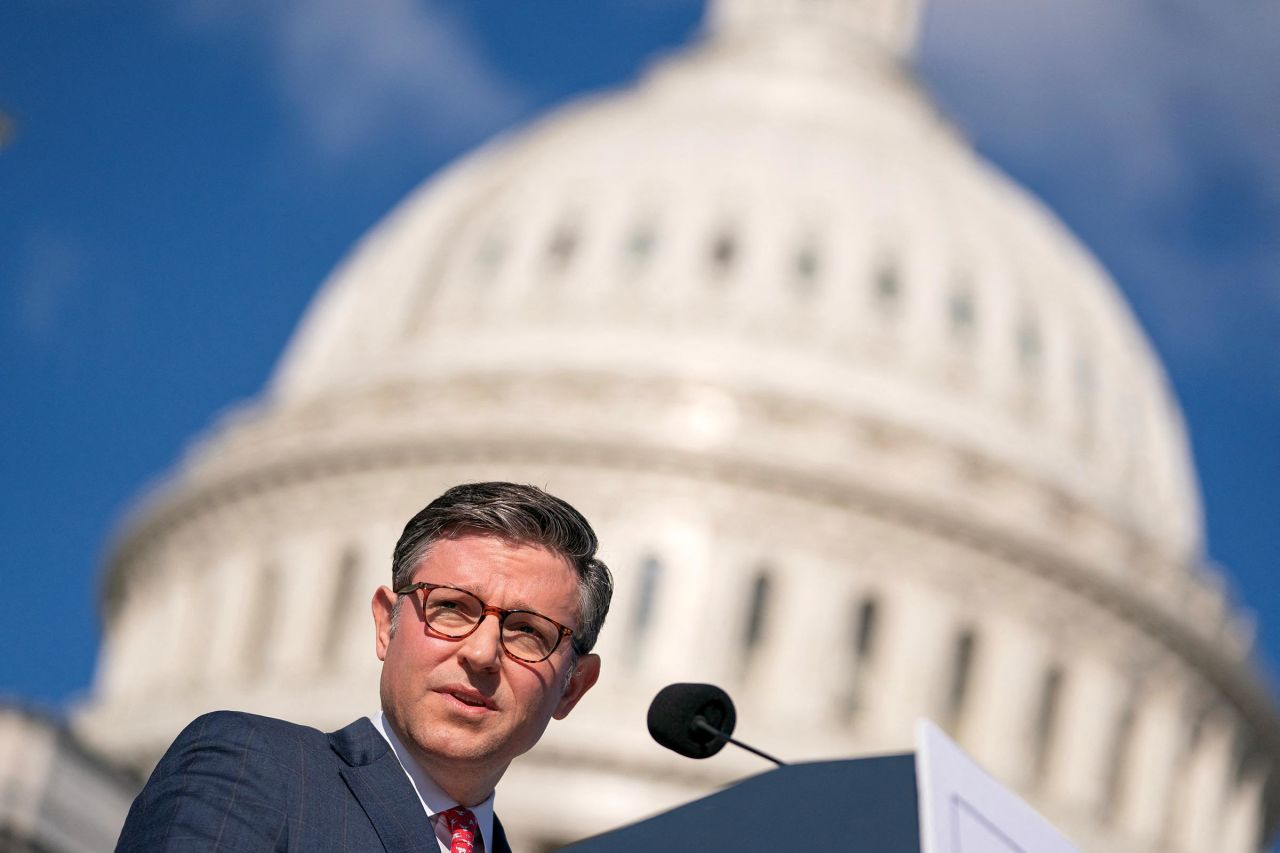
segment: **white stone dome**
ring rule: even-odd
[[[678,379],[732,396],[673,424],[665,440],[745,450],[750,442],[740,400],[754,396],[821,408],[862,426],[945,448],[976,476],[998,479],[1035,497],[1039,510],[1017,507],[1024,528],[1058,531],[1064,521],[1112,538],[1121,552],[1151,551],[1188,566],[1200,556],[1201,512],[1181,419],[1157,359],[1105,272],[1041,205],[982,161],[936,114],[891,53],[856,47],[848,32],[796,26],[790,32],[727,30],[694,53],[662,65],[636,89],[560,109],[534,127],[489,144],[415,193],[366,238],[331,278],[297,334],[271,389],[277,406],[448,377],[576,372],[654,380]],[[1009,524],[1011,507],[1001,489],[976,502],[967,476],[939,494],[919,495],[918,472],[905,470],[886,487]],[[847,462],[838,444],[809,444],[812,465],[836,470]],[[602,439],[633,424],[594,424]],[[761,446],[766,459],[805,448]]]
[[[720,682],[734,694],[751,737],[792,759],[908,748],[914,716],[934,716],[996,774],[1029,796],[1090,851],[1251,851],[1275,823],[1280,723],[1250,664],[1251,625],[1231,608],[1217,572],[1203,564],[1198,496],[1180,416],[1150,347],[1106,273],[1042,206],[981,160],[931,107],[899,58],[915,27],[911,0],[725,0],[710,38],[657,66],[636,88],[561,108],[533,127],[496,140],[428,182],[368,234],[321,288],[263,397],[222,419],[124,525],[107,570],[104,643],[94,697],[77,719],[83,736],[119,761],[146,768],[188,719],[213,707],[239,707],[333,728],[371,710],[379,669],[368,648],[367,593],[389,578],[389,551],[405,519],[448,485],[477,478],[537,482],[572,501],[596,524],[619,591],[599,648],[607,667],[588,700],[514,766],[500,790],[504,822],[528,845],[562,843],[676,803],[759,768],[739,756],[696,765],[659,752],[643,733],[643,709],[658,687],[678,680]]]

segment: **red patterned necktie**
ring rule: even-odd
[[[472,853],[477,848],[480,832],[474,815],[469,809],[459,806],[441,812],[451,836],[450,853]]]

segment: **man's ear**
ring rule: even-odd
[[[576,661],[569,677],[565,690],[553,716],[557,720],[565,718],[583,696],[597,682],[600,672],[600,657],[595,654],[588,654],[582,656]]]
[[[395,605],[398,597],[388,586],[381,586],[375,591],[371,603],[372,612],[375,625],[376,652],[380,661],[385,661],[388,648],[392,637]]]

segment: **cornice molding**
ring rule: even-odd
[[[1007,561],[1141,630],[1225,696],[1280,765],[1280,723],[1268,692],[1250,675],[1247,662],[1228,656],[1175,617],[1159,609],[1122,581],[1039,543],[937,506],[925,506],[872,486],[825,474],[723,453],[579,439],[451,437],[440,436],[418,442],[366,446],[322,454],[303,454],[224,479],[175,488],[145,514],[117,545],[110,565],[107,586],[125,584],[127,568],[146,550],[187,523],[211,511],[285,487],[350,476],[473,463],[544,465],[611,472],[661,473],[792,498],[841,509],[851,509],[934,535]]]

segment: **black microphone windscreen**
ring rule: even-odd
[[[727,737],[732,734],[736,721],[734,705],[727,692],[711,684],[678,683],[662,688],[651,703],[647,718],[649,731],[658,743],[682,755],[693,758],[705,758],[715,754],[724,746],[726,740],[696,725],[696,720],[701,719]]]

